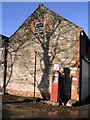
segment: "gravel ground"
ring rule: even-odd
[[[2,119],[15,119],[15,120],[19,118],[23,118],[36,119],[45,118],[49,119],[50,117],[50,119],[59,118],[88,118],[90,117],[89,112],[90,114],[90,104],[83,105],[81,106],[71,107],[61,106],[63,105],[57,106],[53,106],[53,105],[41,102],[41,100],[37,98],[33,99],[35,98],[28,98],[16,96],[10,95],[7,94],[7,95],[2,96]]]

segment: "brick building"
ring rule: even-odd
[[[89,72],[90,74],[90,42],[88,38],[83,29],[62,17],[58,15],[44,6],[44,5],[40,4],[38,8],[31,14],[19,28],[9,39],[10,43],[8,47],[7,46],[8,51],[7,60],[6,89],[6,91],[10,94],[18,95],[22,96],[35,97],[45,98],[49,99],[50,94],[51,90],[52,77],[53,67],[54,64],[60,64],[60,70],[63,75],[64,68],[69,68],[70,72],[69,76],[72,77],[71,90],[71,99],[79,100],[83,100],[90,95],[89,90],[90,86],[89,82],[90,77]],[[83,75],[85,70],[86,73],[84,77]],[[87,90],[86,88],[85,86],[87,86]]]

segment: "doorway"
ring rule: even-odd
[[[89,61],[85,60],[87,59],[82,59],[82,66],[81,73],[82,71],[81,80],[81,94],[80,98],[81,96],[81,101],[83,101],[89,97],[90,93],[90,65]]]

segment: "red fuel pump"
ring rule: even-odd
[[[60,78],[61,72],[60,74],[59,70],[55,70],[53,73],[52,83],[51,88],[51,90],[50,101],[55,102],[59,102],[59,96],[60,98],[59,93],[59,88],[60,82]]]

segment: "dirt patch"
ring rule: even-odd
[[[10,95],[6,94],[8,95],[3,95],[2,98],[2,117],[3,119],[8,118],[87,118],[89,117],[90,105],[90,104],[81,106],[73,107],[59,106],[55,106],[45,103],[40,102],[42,101],[42,100],[38,98],[29,98],[16,96]]]

